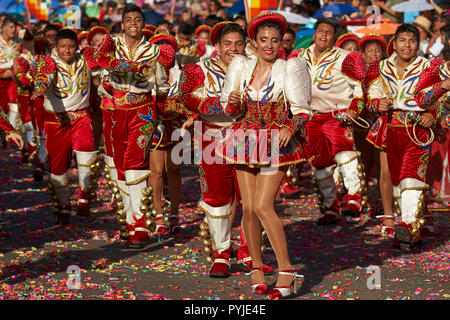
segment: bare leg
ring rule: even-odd
[[[393,211],[392,205],[393,195],[393,186],[391,181],[389,172],[387,159],[387,155],[385,151],[380,151],[380,179],[379,184],[381,197],[382,199],[382,203],[384,211],[384,215],[394,216]],[[389,219],[382,222],[387,226],[394,227],[394,221]]]
[[[155,220],[156,224],[163,224],[163,220],[164,218],[159,215],[163,215],[163,210],[161,202],[162,195],[163,181],[163,174],[165,159],[165,150],[152,150],[150,156],[150,167],[151,173],[149,177],[149,184],[152,186],[153,190],[154,207],[156,210],[158,218]]]
[[[170,198],[171,208],[171,217],[169,217],[169,223],[172,225],[178,225],[178,216],[179,206],[181,199],[181,191],[182,187],[181,174],[181,166],[173,163],[170,156],[171,154],[171,148],[165,151],[166,166],[167,170],[168,190]]]
[[[231,207],[230,217],[229,217],[231,229],[232,229],[234,220],[236,215],[237,205],[237,201],[236,197],[235,197],[232,202]]]

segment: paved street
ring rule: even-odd
[[[45,183],[40,184],[33,181],[31,166],[20,167],[20,153],[13,149],[0,149],[0,299],[49,299],[53,300],[80,299],[110,300],[131,299],[257,300],[263,297],[249,293],[249,277],[235,264],[232,268],[232,275],[225,279],[208,278],[208,267],[201,239],[197,234],[203,215],[197,208],[200,193],[197,170],[194,166],[183,166],[183,202],[179,212],[182,219],[182,233],[179,237],[155,238],[153,243],[143,251],[129,251],[119,238],[118,229],[109,201],[110,196],[104,178],[100,179],[98,194],[99,201],[95,204],[90,217],[84,218],[73,215],[69,226],[56,226],[50,207],[50,199]],[[435,234],[426,238],[422,248],[406,254],[392,248],[392,240],[380,236],[379,221],[367,217],[359,222],[343,222],[332,227],[319,227],[314,223],[319,214],[310,181],[306,179],[301,194],[290,198],[278,198],[276,208],[284,222],[292,262],[305,277],[299,292],[291,299],[359,299],[406,300],[446,299],[450,298],[449,273],[449,213],[437,213],[435,221]],[[67,284],[69,265],[80,268],[80,289],[68,289]],[[265,262],[276,267],[275,257],[267,242],[268,249],[264,255]],[[72,185],[75,196],[76,171],[72,169]],[[377,273],[372,274],[366,269],[370,266],[376,266]],[[275,282],[276,276],[267,276],[269,286]],[[73,196],[73,212],[77,209]],[[239,236],[236,227],[233,237]]]

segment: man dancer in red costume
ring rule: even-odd
[[[231,120],[225,114],[220,104],[220,96],[228,66],[234,56],[245,52],[245,35],[241,27],[235,23],[224,21],[213,26],[210,34],[211,42],[216,48],[219,56],[184,67],[180,78],[179,89],[180,100],[178,106],[185,115],[190,117],[183,127],[187,128],[194,118],[201,121],[201,136],[210,135],[208,141],[211,142],[200,141],[202,154],[214,144],[215,138],[220,137],[220,131],[232,124]],[[227,277],[230,265],[231,247],[231,235],[232,225],[233,199],[238,195],[237,184],[233,165],[227,164],[219,164],[215,160],[215,152],[211,152],[212,159],[203,156],[199,165],[202,195],[199,205],[206,215],[212,239],[207,241],[211,241],[212,251],[212,265],[209,271],[210,277]],[[237,253],[237,259],[244,263],[246,267],[252,267],[251,260],[241,227],[241,243]],[[274,270],[268,266],[264,266],[267,273]],[[219,136],[213,135],[214,130]]]
[[[35,180],[40,182],[43,178],[44,166],[47,160],[46,147],[45,149],[46,139],[44,129],[45,116],[44,101],[44,97],[38,96],[32,101],[31,110],[33,126],[37,133],[37,155],[35,167],[33,174]],[[22,45],[35,57],[38,55],[43,55],[50,56],[52,50],[56,44],[56,36],[59,30],[59,27],[53,24],[48,24],[42,32],[42,35],[38,36],[33,35],[39,30],[30,25],[26,28],[21,41]]]
[[[394,196],[398,199],[401,215],[401,223],[395,227],[395,233],[394,246],[407,250],[421,244],[421,228],[424,224],[423,212],[426,206],[423,193],[427,186],[425,180],[429,156],[429,145],[433,141],[429,130],[436,121],[437,110],[426,111],[419,106],[415,100],[416,88],[423,71],[436,62],[417,56],[417,52],[419,45],[419,30],[411,24],[404,24],[399,26],[393,39],[393,47],[395,51],[389,58],[381,61],[379,65],[379,78],[368,87],[368,95],[370,99],[368,106],[371,111],[377,111],[388,116],[386,142],[387,146],[386,150],[389,170],[394,189]]]
[[[148,157],[156,119],[156,103],[152,96],[152,89],[156,89],[157,99],[166,96],[169,90],[168,79],[168,71],[174,64],[174,51],[170,45],[164,44],[159,46],[149,43],[142,34],[145,18],[140,8],[134,5],[127,5],[124,9],[122,19],[123,36],[113,39],[107,34],[96,51],[96,59],[101,66],[110,71],[109,76],[111,83],[114,102],[112,135],[114,152],[114,163],[118,172],[118,187],[123,200],[123,209],[126,214],[126,220],[128,231],[127,245],[132,248],[143,248],[149,240],[150,227],[153,223],[149,213],[150,191],[147,187],[147,179],[150,174]],[[144,72],[140,73],[118,73],[110,70],[109,61],[111,57],[124,58],[131,61],[145,63],[150,67]]]
[[[352,216],[359,216],[364,203],[365,192],[362,166],[359,165],[359,154],[356,150],[351,129],[338,119],[338,115],[345,119],[347,123],[361,112],[363,107],[363,98],[362,83],[365,73],[365,60],[361,53],[357,52],[350,53],[334,46],[336,34],[336,23],[326,18],[319,18],[315,25],[314,44],[307,49],[293,52],[290,57],[296,56],[303,57],[307,62],[312,81],[312,102],[311,107],[314,112],[312,119],[306,124],[306,133],[310,148],[314,158],[311,162],[315,169],[314,176],[320,192],[319,199],[323,199],[321,209],[324,214],[317,222],[321,225],[329,225],[339,221],[339,205],[337,197],[336,186],[333,177],[333,166],[337,164],[336,170],[340,170],[348,193],[345,197],[346,204],[340,212]]]
[[[9,18],[5,18],[1,24],[0,43],[0,105],[8,115],[8,119],[13,128],[17,127],[19,116],[19,110],[17,100],[18,99],[17,94],[16,84],[13,78],[13,68],[15,59],[20,55],[20,44],[14,41],[15,34],[17,29],[16,22]]]
[[[4,130],[6,133],[6,138],[7,140],[11,140],[13,142],[21,149],[23,148],[23,144],[24,144],[21,136],[16,131],[9,122],[7,116],[3,111],[1,107],[0,108],[0,129]]]
[[[94,146],[92,125],[92,121],[87,110],[89,106],[89,95],[91,87],[91,71],[98,68],[94,60],[93,49],[86,48],[81,55],[77,53],[78,46],[76,33],[68,28],[57,33],[56,47],[52,51],[51,56],[38,55],[31,68],[31,74],[35,80],[33,98],[46,95],[44,103],[45,113],[45,121],[46,147],[49,160],[50,175],[49,179],[50,187],[57,205],[55,210],[58,214],[58,224],[68,224],[71,210],[67,172],[70,166],[73,150],[75,151],[78,167],[79,186],[78,205],[78,215],[89,215],[91,192],[96,189],[95,183],[92,179],[92,171],[96,171],[91,166],[97,161],[98,153]],[[119,64],[118,69],[122,71],[124,67]],[[136,66],[133,71],[140,71]]]

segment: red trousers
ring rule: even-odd
[[[9,110],[8,103],[17,103],[17,92],[16,83],[11,79],[0,79],[0,106],[2,106],[3,111],[7,114]]]
[[[31,111],[31,118],[33,122],[33,125],[40,135],[42,130],[44,130],[44,128],[45,116],[46,112],[43,105],[44,103],[44,98],[42,97],[37,97],[32,103],[33,105],[30,111]]]
[[[224,206],[230,203],[234,198],[236,196],[239,203],[241,199],[234,165],[230,164],[216,164],[218,163],[207,164],[203,158],[199,165],[200,177],[200,182],[202,194],[202,200],[209,205],[216,208]],[[212,141],[202,141],[202,149],[204,150],[214,142]],[[204,123],[203,122],[202,129],[203,135],[206,130],[213,128]],[[215,149],[212,149],[211,156],[215,158]]]
[[[450,156],[450,151],[449,147],[450,141],[450,130],[446,130],[446,134],[447,140],[442,143],[436,141],[431,145],[431,149],[430,164],[428,168],[426,180],[427,184],[431,186],[436,194],[443,200],[450,201],[450,166],[449,162]]]
[[[396,119],[389,120],[387,131],[387,141],[388,141],[386,150],[389,169],[391,180],[394,186],[398,186],[403,179],[408,178],[413,178],[425,183],[425,179],[430,151],[429,147],[422,147],[417,145],[412,142],[407,133],[404,125]],[[417,138],[424,143],[429,137],[429,131],[416,125],[416,130]],[[408,128],[412,136],[412,128],[410,125]]]
[[[105,152],[107,156],[113,156],[112,137],[112,127],[113,111],[112,109],[108,109],[108,107],[112,107],[113,103],[113,99],[108,98],[103,96],[102,100],[103,118],[102,116],[103,126],[103,134],[104,140]]]
[[[20,94],[18,96],[18,104],[20,116],[21,120],[23,124],[32,120],[32,107],[30,97],[30,95]]]
[[[155,131],[156,107],[151,95],[136,95],[139,103],[137,107],[130,103],[128,108],[117,103],[116,93],[114,93],[115,97],[115,104],[112,119],[112,140],[114,161],[118,174],[118,179],[123,181],[125,178],[124,172],[127,170],[149,170],[149,154],[153,132]]]
[[[71,121],[63,124],[56,119],[53,113],[46,113],[45,129],[46,139],[46,146],[49,163],[49,168],[51,174],[58,175],[63,175],[70,167],[73,150],[78,151],[91,152],[95,151],[94,144],[94,136],[92,126],[92,121],[87,110],[86,109],[71,113],[69,114],[75,118]]]
[[[344,151],[354,151],[354,142],[351,130],[347,127],[343,126],[333,117],[331,113],[326,113],[324,114],[315,114],[310,121],[307,122],[306,127],[306,133],[310,150],[314,158],[311,163],[315,168],[320,169],[328,167],[334,164],[334,158],[337,153]]]

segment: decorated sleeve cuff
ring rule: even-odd
[[[209,97],[204,100],[201,103],[199,107],[199,111],[201,114],[210,115],[214,115],[223,114],[223,109],[220,103],[220,98],[218,97]]]
[[[185,107],[184,104],[179,102],[178,99],[172,99],[170,97],[164,105],[164,108],[165,112],[173,112],[181,115],[187,118],[192,117],[196,119],[198,118],[198,114],[195,113]]]
[[[295,115],[292,120],[294,131],[297,131],[303,129],[309,119],[309,115],[307,114],[302,113]]]
[[[364,105],[364,101],[363,98],[357,97],[352,100],[348,110],[356,115],[359,115],[363,109]]]
[[[375,113],[378,112],[379,108],[380,99],[376,98],[369,101],[367,105],[367,109],[371,112]]]
[[[423,90],[419,92],[415,95],[415,100],[419,107],[424,108],[425,108],[432,105],[443,96],[446,92],[446,91],[440,89],[440,84],[442,83],[436,83],[428,90],[427,91]]]
[[[9,122],[7,117],[6,115],[0,107],[0,128],[2,129],[8,134],[16,131]]]
[[[242,112],[240,107],[235,108],[227,104],[225,109],[225,113],[230,117],[235,117],[239,116]]]

